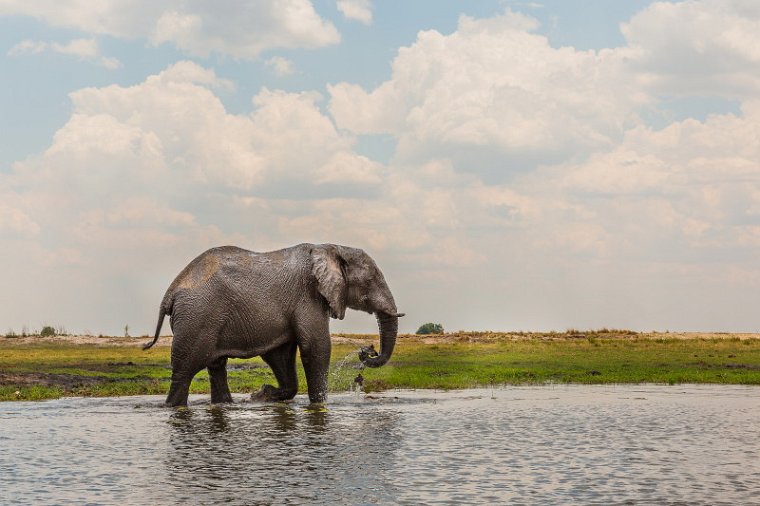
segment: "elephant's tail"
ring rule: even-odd
[[[141,349],[146,350],[150,348],[158,341],[162,327],[165,315],[171,314],[172,297],[170,293],[167,292],[160,306],[158,320],[156,329],[154,337],[151,341],[143,345]]]

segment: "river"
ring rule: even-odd
[[[233,406],[210,406],[207,396],[192,396],[189,409],[164,409],[161,397],[71,398],[41,402],[7,402],[0,405],[0,504],[507,504],[760,504],[760,388],[741,386],[578,386],[561,385],[452,391],[393,391],[368,396],[354,393],[332,394],[326,409],[313,409],[301,394],[291,403],[255,404],[238,395]]]

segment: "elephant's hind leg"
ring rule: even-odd
[[[172,372],[171,383],[165,404],[172,407],[181,406],[186,406],[188,398],[190,384],[197,371],[190,373],[187,371],[175,371]]]
[[[279,401],[293,399],[297,393],[298,383],[295,361],[296,350],[297,346],[294,340],[286,343],[262,356],[263,359],[272,369],[278,382],[278,388],[266,384],[262,386],[260,390],[252,395],[252,398],[259,400]]]
[[[190,385],[194,377],[204,366],[200,360],[191,361],[183,360],[175,360],[174,355],[172,359],[173,365],[170,388],[165,404],[169,406],[183,406],[187,405]]]
[[[208,371],[211,390],[211,402],[215,404],[222,403],[231,403],[233,402],[231,394],[228,386],[226,364],[227,364],[227,357],[222,357],[207,367]]]
[[[170,389],[165,403],[170,406],[186,406],[192,380],[197,373],[206,368],[212,369],[216,365],[220,365],[223,372],[226,363],[211,358],[221,329],[219,321],[211,312],[200,314],[190,313],[188,309],[184,309],[184,314],[176,308],[172,316],[172,328],[174,332],[174,337],[172,342],[171,357],[172,372]],[[194,304],[194,299],[190,298],[186,305]]]

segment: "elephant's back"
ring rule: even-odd
[[[177,276],[168,290],[175,302],[181,299],[190,299],[198,303],[198,298],[205,299],[210,303],[215,299],[227,300],[229,302],[260,303],[262,298],[277,298],[278,294],[286,295],[288,292],[279,288],[288,286],[300,279],[298,272],[302,263],[296,252],[291,249],[260,253],[233,246],[224,246],[209,249],[190,262]]]
[[[234,246],[222,246],[206,250],[194,259],[176,276],[169,288],[170,292],[198,289],[206,285],[222,270],[235,270],[235,263],[249,264],[248,259],[252,256],[258,255],[258,253]]]

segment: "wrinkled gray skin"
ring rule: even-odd
[[[155,338],[143,347],[148,348],[157,341],[165,315],[169,315],[174,336],[171,355],[172,377],[166,404],[171,406],[186,405],[190,381],[203,367],[209,370],[212,403],[233,402],[227,382],[226,364],[229,357],[242,358],[261,356],[274,372],[279,387],[264,385],[253,397],[263,400],[290,400],[297,394],[296,351],[298,347],[305,372],[310,402],[318,403],[326,400],[328,370],[331,350],[329,318],[343,319],[347,308],[375,314],[378,321],[381,344],[380,355],[364,349],[358,354],[367,367],[379,367],[390,359],[395,344],[399,315],[393,297],[382,273],[370,256],[360,249],[330,244],[301,244],[289,248],[265,253],[258,253],[232,246],[213,248],[198,256],[177,276],[168,289],[161,304]]]

